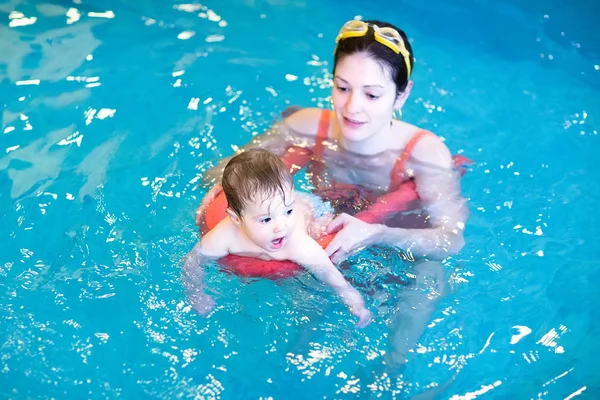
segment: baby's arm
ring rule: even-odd
[[[350,285],[339,271],[333,264],[328,257],[325,251],[320,247],[316,241],[307,236],[303,236],[296,247],[297,251],[293,261],[301,265],[316,276],[320,280],[335,290],[354,316],[359,317],[356,327],[363,327],[370,323],[372,319],[372,313],[365,306],[364,300],[358,291]]]
[[[226,235],[220,223],[213,230],[203,237],[185,257],[182,275],[186,299],[199,315],[206,315],[214,308],[215,303],[211,296],[205,293],[204,279],[205,273],[203,265],[212,260],[220,258],[227,255],[227,242]]]

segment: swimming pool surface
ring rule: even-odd
[[[305,0],[230,0],[188,4],[164,1],[4,1],[0,1],[0,308],[0,399],[208,398],[227,399],[408,398],[420,395],[437,398],[598,398],[600,391],[598,371],[600,316],[597,287],[600,277],[597,213],[600,206],[600,187],[597,183],[600,105],[600,29],[594,26],[600,7],[593,1],[445,1],[353,2]],[[453,153],[463,153],[477,162],[462,181],[471,212],[462,253],[443,262],[453,291],[441,301],[404,368],[394,373],[384,369],[394,311],[402,308],[403,286],[379,279],[380,270],[390,267],[389,249],[359,254],[347,275],[357,281],[378,319],[364,330],[353,329],[353,320],[334,295],[308,275],[284,281],[244,281],[212,270],[207,281],[217,292],[218,307],[207,319],[196,316],[185,303],[180,277],[181,260],[198,238],[192,215],[206,188],[198,187],[202,173],[266,128],[287,105],[328,106],[331,58],[338,27],[356,15],[393,22],[406,30],[415,48],[414,88],[403,118],[443,136]]]

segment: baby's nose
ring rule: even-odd
[[[285,228],[285,224],[281,221],[275,221],[274,228],[274,232],[280,232]]]

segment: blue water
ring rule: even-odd
[[[495,2],[476,0],[349,4],[341,1],[212,1],[189,7],[172,2],[128,1],[39,2],[0,0],[0,250],[0,344],[0,398],[250,398],[407,398],[422,394],[439,398],[596,398],[600,392],[596,362],[599,358],[600,312],[596,286],[600,279],[596,218],[600,196],[596,178],[600,105],[600,30],[595,24],[600,7],[593,1]],[[185,304],[180,278],[180,261],[198,238],[192,215],[206,188],[198,187],[202,173],[267,127],[287,105],[327,106],[329,70],[335,35],[342,23],[356,15],[390,20],[407,31],[415,50],[414,88],[403,118],[443,136],[451,150],[477,161],[462,183],[471,210],[464,251],[444,263],[453,291],[441,301],[400,375],[387,374],[382,364],[393,328],[389,322],[401,302],[386,308],[368,291],[401,298],[404,286],[374,283],[378,270],[387,266],[385,252],[373,261],[358,255],[359,267],[345,272],[359,283],[378,319],[364,330],[355,330],[345,308],[309,275],[277,283],[270,281],[245,282],[212,270],[207,280],[217,292],[218,309],[207,318],[197,317]]]

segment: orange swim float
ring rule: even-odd
[[[246,277],[260,277],[274,279],[290,277],[303,268],[290,261],[268,261],[255,258],[232,255],[228,255],[218,261],[229,271],[239,276]],[[393,213],[408,210],[413,202],[419,199],[416,189],[416,184],[412,179],[398,184],[394,191],[381,196],[376,203],[369,206],[367,210],[356,213],[355,217],[367,223],[382,223],[386,217]],[[208,207],[204,215],[204,219],[201,225],[201,235],[211,230],[222,220],[226,217],[227,201],[222,191]],[[293,174],[307,164],[312,154],[310,149],[292,146],[283,154],[282,159]],[[471,163],[469,159],[461,155],[453,156],[455,166],[464,174],[465,170],[464,166]],[[332,233],[317,239],[318,243],[324,248],[329,244],[336,234]]]

